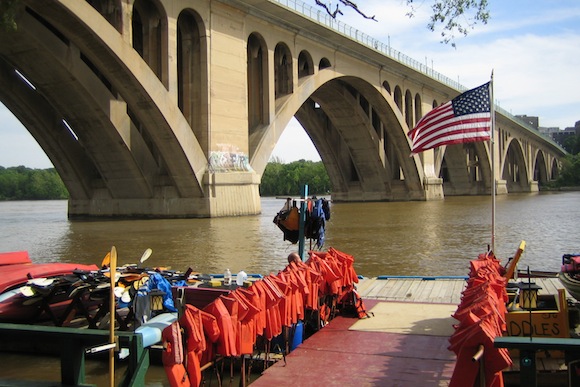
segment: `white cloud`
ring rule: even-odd
[[[460,83],[468,87],[474,87],[484,82],[493,68],[495,98],[503,108],[515,114],[526,114],[540,117],[540,125],[561,127],[572,126],[574,122],[580,118],[580,94],[576,93],[580,86],[577,64],[578,54],[575,47],[580,47],[580,34],[567,33],[560,35],[548,35],[542,36],[530,34],[501,38],[478,45],[463,43],[457,52],[444,55],[433,53],[436,58],[437,69],[444,74],[458,74]],[[556,116],[556,109],[577,106],[564,113],[560,111]]]

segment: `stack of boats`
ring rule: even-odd
[[[58,325],[62,325],[64,316],[72,310],[72,302],[75,298],[73,292],[74,286],[82,277],[99,270],[96,265],[83,265],[68,263],[55,263],[33,264],[25,250],[16,252],[0,253],[0,322],[28,323],[53,319]]]
[[[70,326],[73,321],[83,320],[83,324],[91,328],[107,328],[109,319],[108,315],[110,302],[110,271],[107,265],[107,256],[103,261],[103,267],[73,263],[33,263],[25,250],[16,252],[0,253],[0,322],[9,323],[48,323],[57,326]],[[183,283],[187,273],[147,269],[141,268],[136,265],[128,265],[117,269],[115,293],[118,313],[115,317],[121,329],[127,330],[139,326],[139,308],[135,308],[138,295],[145,295],[154,290],[164,289],[162,299],[164,309],[172,311],[171,285]],[[139,262],[143,262],[152,252],[148,248]]]

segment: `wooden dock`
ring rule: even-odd
[[[424,303],[448,303],[458,305],[461,299],[461,293],[465,287],[466,283],[465,278],[459,277],[408,277],[394,276],[392,277],[384,277],[362,278],[357,286],[357,290],[363,299],[369,299],[383,301],[415,302]],[[538,294],[557,294],[559,289],[564,288],[557,277],[547,277],[545,278],[535,278],[531,281],[541,287]],[[524,283],[527,279],[521,279]],[[571,297],[567,292],[567,298]]]
[[[439,315],[446,310],[453,311],[461,299],[461,293],[466,285],[466,278],[398,277],[380,277],[360,279],[357,289],[371,312],[386,304],[391,308],[413,307],[423,317],[412,322],[406,322],[409,326],[397,326],[395,314],[382,313],[370,318],[369,322],[375,319],[375,328],[357,329],[358,319],[338,317],[299,346],[286,357],[286,361],[280,361],[266,370],[262,376],[253,382],[252,386],[290,385],[294,387],[315,385],[336,386],[354,385],[359,386],[448,386],[455,366],[455,355],[447,349],[449,334],[429,332],[429,328],[441,323],[452,325],[455,321],[449,316]],[[557,278],[538,278],[533,281],[541,287],[540,294],[556,294],[558,288],[562,288]],[[434,309],[437,305],[449,308]],[[392,329],[384,329],[390,324]],[[450,325],[448,333],[454,329]]]
[[[440,278],[432,277],[376,277],[374,278],[363,278],[357,285],[357,290],[363,299],[368,300],[408,302],[427,303],[442,303],[459,305],[461,294],[466,284],[466,278],[456,277],[444,277]]]

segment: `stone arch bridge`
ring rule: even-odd
[[[406,133],[427,111],[459,94],[463,87],[358,31],[330,19],[323,12],[293,0],[19,0],[16,16],[17,30],[0,32],[0,99],[26,127],[50,158],[70,193],[69,217],[208,217],[256,214],[260,212],[259,181],[278,139],[292,117],[296,117],[313,141],[331,178],[333,201],[431,200],[450,195],[477,195],[491,192],[490,144],[451,145],[411,157]],[[563,149],[507,114],[497,111],[495,151],[497,193],[532,192],[556,176]]]

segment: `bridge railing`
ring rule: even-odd
[[[468,89],[456,81],[436,71],[427,65],[416,60],[391,47],[391,44],[386,44],[353,27],[333,18],[324,10],[318,7],[313,7],[299,0],[270,0],[297,12],[309,19],[327,27],[363,45],[380,52],[386,56],[420,72],[438,81],[459,91],[464,91]]]
[[[326,11],[319,7],[313,7],[300,0],[270,0],[288,8],[317,23],[325,26],[361,44],[377,51],[390,58],[438,81],[452,88],[461,92],[466,91],[467,88],[458,82],[436,71],[432,68],[421,62],[410,57],[391,47],[390,43],[386,44],[353,27],[331,17]],[[540,132],[502,108],[494,102],[495,110],[514,121],[532,133],[541,137],[553,145],[560,147],[549,135]]]

